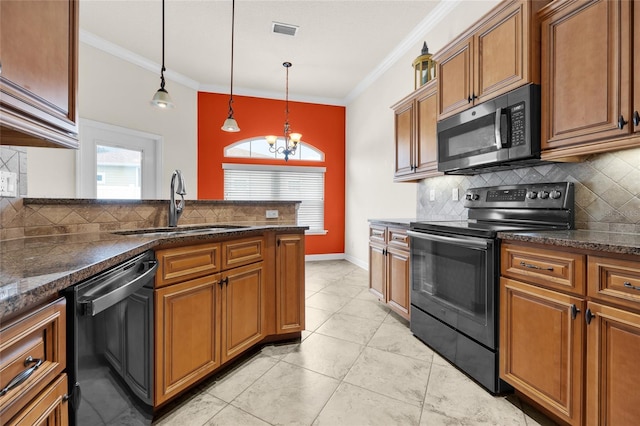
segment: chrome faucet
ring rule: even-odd
[[[184,195],[187,194],[184,180],[180,170],[174,170],[171,179],[171,184],[170,189],[171,193],[169,210],[168,223],[168,227],[176,227],[178,220],[184,209]],[[175,198],[176,192],[182,198],[176,202]],[[176,185],[176,178],[177,180],[177,188]]]

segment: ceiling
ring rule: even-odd
[[[344,105],[398,57],[415,48],[415,57],[421,53],[416,47],[422,43],[421,37],[460,0],[409,0],[344,1],[330,0],[313,1],[301,0],[235,0],[234,94],[275,98],[284,98],[285,76],[284,60],[293,62],[289,72],[290,99],[312,102]],[[167,89],[171,93],[171,84],[176,81],[198,90],[228,93],[230,80],[231,26],[232,0],[165,0],[165,57]],[[92,45],[124,58],[159,74],[162,57],[162,0],[80,0],[81,42]],[[295,36],[272,33],[272,22],[296,25],[300,28]]]

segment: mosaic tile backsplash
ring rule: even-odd
[[[640,148],[595,155],[580,163],[557,163],[504,171],[485,173],[473,176],[442,176],[419,181],[417,192],[417,215],[418,219],[439,220],[455,220],[467,218],[462,199],[467,189],[477,187],[529,183],[569,181],[575,183],[576,228],[605,231],[640,233]],[[452,201],[452,191],[455,187],[459,189],[460,201]],[[430,190],[435,190],[435,201],[429,201]]]

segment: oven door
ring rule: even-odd
[[[418,308],[491,349],[496,349],[496,330],[497,318],[495,310],[497,297],[497,281],[496,276],[498,249],[498,240],[463,236],[440,235],[432,233],[409,231],[411,239],[411,300],[412,308]]]

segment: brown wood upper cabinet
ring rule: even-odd
[[[48,146],[78,148],[77,73],[78,14],[78,0],[40,0],[36,1],[0,1],[0,144],[28,146]]]
[[[438,85],[437,90],[437,119],[440,120],[463,110],[526,84],[540,82],[539,55],[539,28],[535,14],[549,1],[545,0],[536,1],[512,0],[501,3],[470,28],[433,56],[437,66]]]
[[[436,125],[437,95],[436,91],[437,85],[436,81],[432,80],[393,106],[395,114],[395,151],[396,157],[394,181],[413,181],[440,174],[437,169],[437,138]]]
[[[541,142],[543,159],[554,159],[607,151],[638,145],[638,138],[632,138],[632,133],[640,131],[640,84],[631,78],[640,71],[640,31],[637,27],[640,22],[640,8],[637,3],[624,0],[567,0],[555,1],[539,12],[541,27],[541,77],[542,81],[541,102]]]

